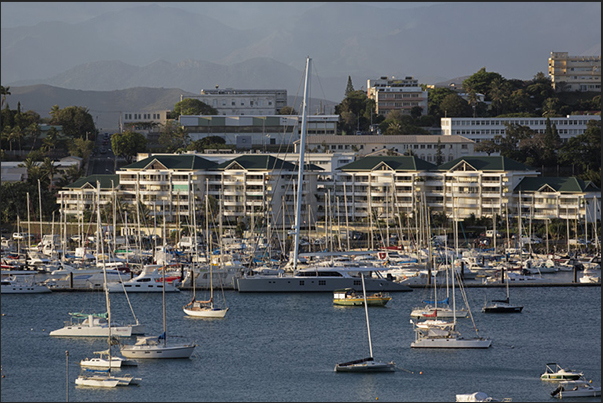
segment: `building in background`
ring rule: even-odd
[[[250,149],[255,146],[280,145],[291,145],[300,138],[301,117],[297,115],[231,115],[227,116],[217,115],[180,115],[180,124],[188,133],[192,142],[210,136],[218,136],[223,138],[227,145],[236,145],[238,149]],[[307,120],[307,133],[309,138],[317,135],[334,135],[337,131],[337,126],[339,119],[339,115],[308,115]]]
[[[282,107],[287,106],[287,90],[242,89],[234,89],[232,88],[220,89],[217,86],[216,89],[202,89],[199,96],[187,96],[187,98],[196,98],[207,105],[217,109],[220,115],[277,115]]]
[[[355,152],[358,159],[379,152],[389,153],[393,155],[412,154],[428,162],[436,164],[438,157],[438,148],[443,162],[449,161],[464,156],[473,155],[475,142],[462,136],[456,135],[449,136],[437,135],[350,135],[343,136],[338,135],[316,135],[306,137],[306,149],[310,152],[324,152],[328,153],[341,152]],[[299,140],[295,141],[296,148],[294,152],[298,153]]]
[[[551,52],[548,65],[548,73],[551,79],[553,87],[556,91],[586,91],[601,92],[601,56],[570,56],[568,52]]]
[[[411,77],[406,77],[403,79],[388,78],[386,75],[377,79],[367,80],[367,97],[375,101],[376,107],[375,113],[385,116],[391,111],[398,110],[409,116],[413,107],[420,107],[423,115],[428,113],[428,92],[423,90],[419,85],[418,80]]]
[[[485,140],[494,140],[494,136],[498,135],[505,136],[506,130],[506,126],[510,124],[529,127],[533,131],[537,133],[545,133],[547,117],[517,117],[495,118],[478,118],[456,117],[454,118],[441,118],[441,123],[442,133],[444,136],[457,135],[465,137],[478,143]],[[555,125],[562,142],[566,142],[571,138],[582,134],[587,130],[589,120],[601,120],[601,115],[569,115],[565,117],[549,117],[551,125]]]

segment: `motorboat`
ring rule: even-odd
[[[456,394],[456,402],[509,402],[513,400],[509,398],[504,398],[500,399],[491,397],[487,394],[483,392],[476,392],[468,394]]]
[[[97,357],[81,359],[80,366],[88,368],[120,368],[123,366],[137,366],[137,362],[134,360],[127,359],[123,357],[117,356],[110,354],[109,350],[105,350],[93,352],[98,355]]]
[[[589,382],[583,379],[575,380],[561,381],[558,386],[555,390],[551,392],[551,396],[559,398],[584,397],[594,397],[601,396],[601,386],[594,386]]]
[[[582,276],[577,280],[581,283],[587,283],[600,284],[601,282],[600,272],[598,270],[590,268],[585,268],[582,274]]]
[[[38,284],[32,281],[28,282],[17,280],[13,277],[12,278],[1,279],[1,286],[0,290],[1,294],[29,294],[50,293],[51,289],[44,285]]]
[[[583,376],[582,372],[562,368],[559,364],[555,363],[547,363],[545,371],[541,376],[541,380],[555,381],[572,380],[577,380]]]
[[[380,292],[364,296],[364,294],[358,292],[352,288],[348,288],[344,289],[336,290],[333,293],[333,305],[350,306],[363,306],[365,299],[369,306],[385,306],[391,299],[390,294]]]
[[[177,292],[181,291],[174,284],[178,281],[172,278],[172,282],[164,281],[164,276],[158,271],[165,269],[165,265],[154,264],[149,265],[145,265],[141,273],[137,276],[127,281],[109,284],[107,287],[109,292],[123,292],[124,290],[128,293],[137,292],[163,292],[165,287],[165,292]]]

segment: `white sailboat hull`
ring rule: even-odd
[[[93,327],[78,325],[69,325],[62,328],[50,332],[48,335],[58,337],[109,337],[109,327]],[[118,327],[111,327],[111,336],[118,337],[130,337],[132,334],[132,328],[128,326],[122,326]]]
[[[489,348],[491,345],[491,340],[478,338],[474,339],[448,338],[424,338],[422,339],[418,339],[411,343],[411,348],[446,348],[450,349],[454,348],[461,349],[482,349]]]
[[[121,352],[123,356],[127,358],[138,359],[186,358],[190,358],[195,347],[195,345],[180,344],[178,345],[169,345],[165,346],[161,345],[153,346],[139,346],[135,345],[122,347]]]
[[[183,308],[184,312],[188,315],[193,317],[210,318],[224,318],[229,308],[220,309],[216,308]]]
[[[117,379],[108,377],[90,376],[81,376],[75,379],[75,385],[82,386],[99,387],[108,388],[117,387],[120,381]]]

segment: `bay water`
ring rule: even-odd
[[[410,317],[411,308],[424,305],[421,300],[431,298],[431,289],[416,289],[412,292],[392,293],[393,299],[384,307],[368,308],[375,360],[394,360],[398,369],[392,373],[359,374],[333,372],[336,363],[370,356],[363,307],[334,307],[331,293],[270,293],[248,294],[223,291],[229,311],[224,319],[204,319],[188,317],[181,308],[193,298],[190,291],[166,294],[167,340],[194,341],[197,345],[191,359],[157,360],[138,360],[138,367],[125,367],[114,372],[143,378],[139,386],[99,389],[75,386],[75,379],[81,371],[78,361],[108,347],[105,338],[52,338],[49,331],[62,327],[70,311],[105,312],[105,295],[101,292],[57,292],[33,295],[3,295],[1,301],[1,361],[2,365],[1,402],[64,401],[310,401],[383,401],[418,402],[455,401],[455,395],[480,391],[497,398],[510,398],[514,401],[557,401],[550,394],[557,384],[539,380],[547,362],[556,362],[565,367],[583,371],[586,379],[601,386],[601,287],[511,287],[511,302],[525,306],[520,314],[485,314],[480,311],[486,300],[506,298],[505,288],[466,288],[473,318],[459,319],[461,333],[468,338],[476,334],[471,325],[474,320],[480,336],[492,338],[492,347],[482,350],[451,350],[411,349],[410,344],[415,339]],[[159,335],[162,331],[162,294],[128,294],[135,315],[146,327],[146,335]],[[123,323],[132,322],[134,317],[124,294],[111,293],[112,318]],[[600,397],[573,399],[580,402],[601,401]],[[457,291],[457,303],[462,303],[461,294]],[[134,338],[126,338],[124,342],[133,344]]]

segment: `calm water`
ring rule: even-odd
[[[76,387],[74,381],[80,372],[79,360],[107,347],[105,339],[51,338],[47,333],[62,326],[70,311],[103,311],[105,294],[81,292],[28,295],[3,295],[1,302],[1,360],[4,377],[1,382],[1,401],[89,401],[455,401],[455,394],[481,391],[498,398],[508,397],[516,401],[557,401],[549,395],[555,386],[539,379],[547,362],[558,362],[564,367],[582,370],[595,385],[601,385],[601,287],[511,288],[511,301],[525,306],[521,314],[483,314],[480,310],[486,299],[505,298],[505,289],[470,288],[467,292],[480,335],[493,338],[493,346],[486,350],[426,350],[409,348],[414,336],[410,319],[410,310],[430,294],[421,288],[409,293],[396,293],[386,307],[369,309],[375,359],[396,361],[398,369],[395,373],[366,374],[334,373],[335,363],[369,356],[363,307],[333,307],[331,294],[240,294],[235,291],[225,291],[230,310],[225,319],[209,320],[188,318],[181,308],[191,297],[190,291],[167,295],[168,337],[192,340],[198,344],[191,359],[139,361],[139,366],[119,370],[142,378],[141,385],[104,390]],[[147,328],[147,335],[160,334],[162,327],[162,294],[132,294],[130,298],[135,314]],[[133,318],[124,295],[111,294],[113,318],[125,322]],[[600,401],[600,398],[581,398],[574,401]],[[461,319],[463,326],[471,324],[470,319]],[[471,333],[469,327],[462,327],[466,336]]]

